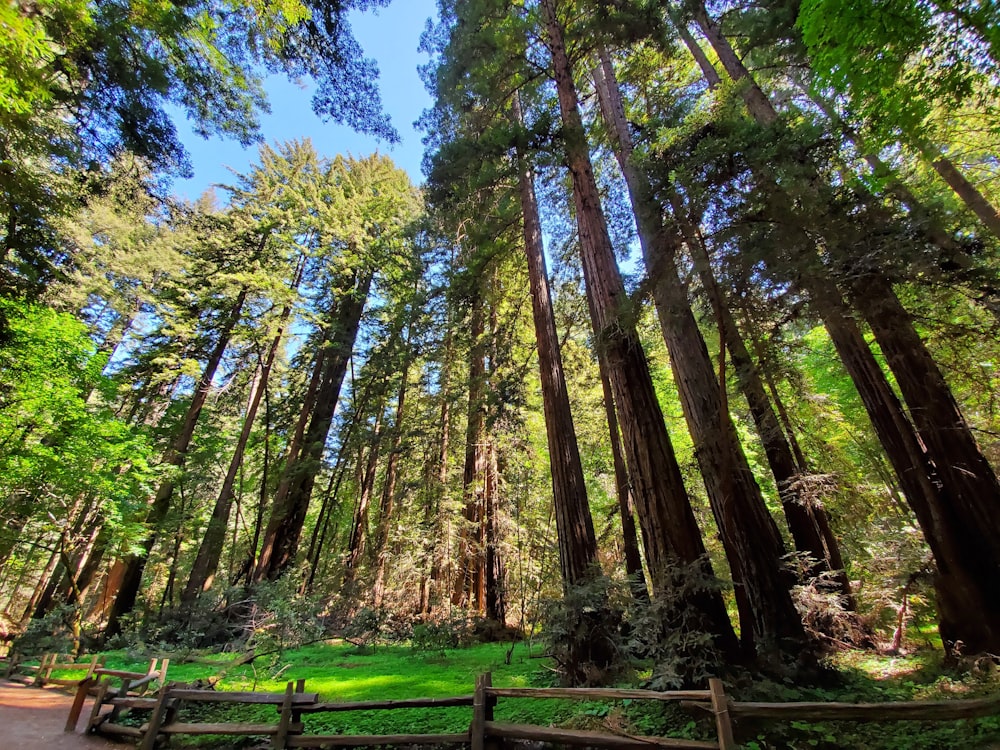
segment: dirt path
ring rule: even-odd
[[[90,712],[90,701],[85,705],[76,733],[65,733],[64,728],[73,698],[64,692],[47,689],[38,689],[0,680],[0,748],[10,750],[108,750],[134,747],[134,745],[109,741],[99,737],[82,735],[81,728]]]

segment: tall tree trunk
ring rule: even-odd
[[[291,305],[285,305],[279,317],[277,328],[259,371],[253,383],[241,430],[222,486],[220,490],[181,598],[182,605],[190,605],[205,591],[211,587],[221,558],[232,505],[235,498],[235,487],[243,461],[244,454],[269,377],[283,338],[284,329],[291,314]],[[296,270],[293,289],[298,289],[304,267],[304,260]]]
[[[486,492],[486,442],[485,425],[486,399],[486,353],[484,301],[480,290],[476,290],[471,309],[468,391],[468,412],[465,443],[465,456],[463,474],[463,492],[464,504],[458,546],[458,565],[453,586],[452,603],[456,606],[465,607],[484,612],[485,541],[482,536],[483,526],[483,510]]]
[[[113,604],[109,612],[105,638],[121,633],[121,618],[133,610],[140,587],[148,556],[156,542],[162,524],[168,515],[176,481],[172,478],[164,481],[158,489],[146,518],[147,534],[141,545],[141,553],[125,557],[125,569]],[[178,467],[183,466],[201,412],[210,392],[213,380],[223,357],[233,331],[241,316],[248,292],[244,286],[231,307],[219,331],[216,344],[207,361],[193,395],[180,430],[162,460],[163,464]]]
[[[503,558],[500,548],[501,535],[499,481],[500,472],[496,444],[491,440],[487,448],[485,496],[483,511],[484,518],[482,535],[484,546],[484,568],[481,597],[486,618],[501,625],[506,625],[506,577]]]
[[[942,635],[948,649],[959,642],[967,650],[1000,652],[1000,605],[996,596],[1000,570],[1000,545],[995,541],[1000,517],[997,504],[1000,485],[965,423],[951,393],[888,282],[876,274],[864,274],[853,297],[872,329],[900,386],[921,435],[918,439],[868,348],[854,326],[843,312],[840,293],[818,278],[808,280],[810,296],[823,315],[827,328],[863,399],[903,489],[940,567],[936,587]],[[694,16],[734,82],[753,80],[701,4]],[[777,113],[755,83],[742,89],[751,114],[763,125],[775,121]]]
[[[345,569],[341,590],[350,594],[353,590],[358,570],[368,542],[368,530],[369,508],[374,491],[375,481],[381,450],[383,413],[385,406],[385,395],[378,399],[375,415],[375,420],[371,436],[365,443],[368,449],[366,457],[363,446],[359,452],[358,461],[358,497],[355,507],[344,565]]]
[[[33,590],[26,605],[20,613],[19,622],[22,628],[26,626],[37,608],[37,605],[44,592],[45,586],[51,578],[56,568],[60,562],[60,553],[58,549],[49,549],[49,556],[46,564],[39,574],[35,579]]]
[[[1000,238],[1000,212],[968,179],[956,166],[953,162],[949,159],[937,148],[928,144],[918,144],[917,148],[920,154],[952,189],[959,198],[980,220],[995,237]]]
[[[659,405],[640,340],[624,309],[627,299],[610,240],[593,172],[571,69],[554,0],[541,0],[544,27],[553,62],[564,136],[567,163],[571,174],[588,301],[597,335],[598,355],[606,358],[623,431],[627,460],[634,487],[636,504],[643,530],[653,589],[657,595],[665,594],[678,565],[699,567],[703,576],[713,576]],[[738,646],[719,591],[700,591],[687,597],[691,609],[678,625],[685,630],[710,633],[723,652],[735,656]]]
[[[359,272],[352,289],[339,302],[335,320],[331,321],[324,352],[322,373],[307,433],[297,459],[286,464],[273,504],[254,577],[256,581],[267,579],[274,580],[284,573],[294,562],[315,479],[321,468],[324,449],[348,363],[351,356],[374,273],[366,269]]]
[[[88,589],[104,551],[108,532],[103,521],[99,502],[90,500],[85,508],[77,514],[72,528],[64,531],[60,538],[60,568],[50,580],[36,606],[33,618],[41,618],[58,603],[82,604],[82,598]]]
[[[957,242],[954,236],[943,229],[936,217],[900,179],[893,169],[867,147],[858,133],[842,119],[831,102],[819,96],[804,82],[797,82],[803,93],[822,111],[833,126],[854,146],[871,169],[874,176],[885,184],[887,190],[913,217],[917,226],[931,243],[941,249],[943,260],[959,268],[963,278],[976,286],[982,293],[981,302],[996,315],[1000,314],[1000,293],[996,286],[995,273],[985,278],[976,278],[968,273],[971,269],[975,275],[976,269],[967,249]]]
[[[936,587],[939,601],[941,637],[949,650],[1000,653],[1000,483],[972,434],[942,374],[914,328],[910,314],[903,308],[888,282],[878,277],[867,277],[855,295],[855,302],[862,310],[894,375],[941,484],[943,498],[934,511],[935,528],[942,541],[935,551],[939,577]]]
[[[663,208],[655,201],[649,180],[632,162],[633,148],[614,71],[606,50],[593,73],[605,122],[613,140],[613,147],[626,182],[639,231],[640,244],[653,289],[653,296],[685,418],[695,446],[695,453],[736,585],[746,595],[741,598],[741,637],[748,654],[759,648],[761,654],[775,650],[800,651],[805,634],[789,592],[796,579],[782,563],[785,548],[740,445],[738,436],[723,399],[725,384],[717,378],[705,341],[700,331],[676,265],[677,238],[662,223]],[[722,340],[727,340],[731,332],[723,329]]]
[[[424,548],[429,569],[421,588],[421,613],[428,613],[445,598],[445,586],[448,579],[447,567],[451,552],[452,528],[450,516],[441,511],[448,506],[448,454],[450,446],[451,418],[450,385],[454,339],[451,317],[449,312],[446,327],[440,381],[438,391],[440,402],[437,448],[433,477],[428,479],[428,500],[425,512],[425,521],[433,532]]]
[[[340,451],[330,476],[330,480],[323,495],[320,509],[307,552],[308,571],[300,588],[300,594],[311,594],[314,590],[315,581],[320,569],[328,538],[335,538],[337,531],[335,512],[339,504],[338,499],[341,485],[347,469],[347,457],[345,451]]]
[[[635,521],[631,485],[622,448],[621,435],[614,403],[612,388],[604,359],[598,357],[598,362],[603,394],[603,398],[611,448],[615,476],[616,492],[623,535],[623,547],[626,574],[631,578],[633,595],[639,600],[648,600],[649,594],[645,577]]]
[[[397,395],[392,437],[380,501],[379,520],[375,533],[373,543],[375,562],[372,591],[373,602],[376,608],[381,606],[385,591],[385,570],[388,554],[388,539],[396,503],[399,468],[399,461],[402,450],[404,432],[403,427],[408,386],[409,371],[413,356],[411,344],[411,330],[408,330],[404,340],[404,360]]]
[[[787,438],[766,390],[758,368],[747,349],[728,304],[715,278],[706,246],[697,228],[683,217],[682,207],[678,203],[673,207],[703,286],[726,331],[726,342],[741,391],[746,399],[779,494],[785,519],[797,551],[808,555],[814,562],[809,571],[814,576],[824,572],[836,571],[836,581],[841,595],[850,603],[851,594],[838,543],[832,534],[824,534],[824,528],[830,528],[826,511],[819,502],[802,494],[796,487],[802,472],[806,470],[804,459],[800,465]]]
[[[518,146],[516,155],[518,162],[518,182],[523,224],[524,249],[526,254],[547,439],[562,580],[564,588],[586,581],[598,573],[596,539],[563,369],[562,360],[546,270],[541,226],[533,183],[534,177],[522,148]],[[513,104],[513,117],[516,125],[523,125],[519,99],[515,93]]]
[[[328,350],[326,346],[329,329],[327,327],[314,359],[310,378],[303,396],[295,426],[285,449],[284,467],[292,466],[298,461],[310,419],[322,380]],[[270,436],[271,412],[267,385],[267,381],[262,381],[265,405],[265,430],[263,476],[261,481],[255,521],[253,525],[253,538],[250,545],[248,558],[244,566],[248,583],[253,581],[258,570],[259,562],[264,556],[264,549],[257,556],[257,550],[264,527],[263,519],[268,505],[268,486],[267,475],[270,464]],[[276,508],[285,501],[289,488],[289,482],[284,473],[279,477],[273,504]]]

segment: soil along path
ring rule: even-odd
[[[115,742],[99,737],[84,735],[81,729],[90,713],[91,700],[87,703],[81,715],[77,731],[73,733],[63,732],[72,701],[72,696],[49,689],[40,689],[0,680],[0,748],[15,750],[105,750],[135,747],[134,745]]]

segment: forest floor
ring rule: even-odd
[[[113,742],[101,737],[82,734],[80,729],[73,733],[63,732],[73,697],[55,689],[38,689],[0,679],[0,748],[9,748],[13,750],[34,750],[42,748],[49,750],[106,750],[135,747],[133,745]],[[81,724],[89,714],[89,704],[82,713]]]
[[[402,644],[362,650],[342,641],[310,645],[242,666],[233,665],[234,654],[172,652],[169,680],[188,683],[223,676],[216,689],[284,691],[286,681],[305,678],[307,690],[333,701],[384,700],[471,694],[477,673],[491,671],[494,685],[505,687],[547,686],[554,683],[554,673],[541,648],[498,643],[443,650],[418,650]],[[732,696],[738,700],[879,702],[983,697],[1000,693],[1000,673],[989,660],[957,670],[944,668],[940,650],[926,647],[899,657],[860,651],[832,655],[829,680],[809,686],[759,677],[731,677]],[[741,722],[737,729],[746,750],[827,750],[853,748],[868,750],[1000,750],[1000,715],[980,719],[945,722],[904,721],[873,725],[850,722]],[[641,701],[591,701],[512,699],[501,701],[496,708],[497,721],[703,740],[715,737],[711,720],[676,707]],[[0,683],[0,748],[74,750],[124,747],[61,732],[70,700],[56,693]],[[310,732],[324,734],[446,733],[463,731],[471,718],[467,706],[433,709],[398,709],[388,713],[371,711],[341,712],[310,717]],[[213,721],[273,721],[274,709],[266,706],[254,711],[229,707],[212,712]],[[144,670],[152,651],[106,652],[107,668]],[[51,702],[63,707],[48,709],[49,727],[35,726]],[[233,748],[232,741],[208,746],[200,737],[198,747]],[[641,682],[644,676],[636,674],[632,682]],[[38,712],[29,714],[18,706]]]

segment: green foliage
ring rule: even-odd
[[[258,653],[269,652],[275,661],[280,659],[285,651],[317,640],[324,633],[324,625],[320,617],[318,602],[299,593],[292,577],[287,576],[274,581],[265,581],[255,585],[244,627],[247,633],[246,647]]]
[[[469,620],[464,617],[453,617],[445,620],[431,620],[414,624],[410,638],[411,646],[416,652],[437,652],[443,654],[449,649],[464,648],[469,646],[474,640],[474,632]]]
[[[105,401],[114,395],[114,382],[100,374],[106,360],[97,355],[83,325],[71,316],[35,306],[16,306],[8,302],[1,307],[11,326],[11,341],[0,350],[0,485],[3,489],[0,514],[6,522],[7,534],[21,535],[29,521],[38,536],[68,534],[69,509],[78,502],[96,503],[114,542],[135,539],[138,504],[150,488],[156,474],[151,467],[152,450],[144,433],[117,418]]]
[[[29,659],[38,658],[47,653],[67,654],[76,651],[76,644],[71,628],[71,622],[77,615],[75,605],[61,605],[55,607],[40,618],[32,618],[24,632],[12,643],[12,652]]]
[[[1000,61],[996,56],[995,39],[984,39],[973,26],[989,29],[992,38],[997,27],[996,9],[974,8],[963,2],[952,4],[919,3],[906,0],[843,3],[838,0],[807,0],[801,4],[798,21],[814,67],[825,83],[850,96],[852,113],[871,125],[880,136],[890,139],[899,130],[920,142],[927,134],[928,119],[936,108],[958,108],[974,97],[978,104],[995,107],[992,78]]]
[[[313,108],[320,114],[394,143],[399,136],[382,110],[375,63],[364,56],[346,20],[347,11],[382,6],[389,0],[341,0],[334,2],[287,0],[271,3],[243,0],[183,3],[58,0],[41,3],[13,2],[0,7],[0,27],[5,31],[0,46],[0,210],[0,291],[36,294],[66,267],[68,251],[52,227],[91,196],[90,178],[128,151],[161,172],[185,174],[191,169],[168,110],[173,106],[185,111],[196,134],[231,136],[246,146],[259,139],[259,114],[268,110],[262,77],[268,70],[294,77],[311,77],[318,86]]]
[[[543,637],[566,683],[575,686],[605,684],[616,677],[625,665],[625,655],[618,630],[629,594],[628,588],[599,574],[589,581],[567,587],[562,597],[543,602],[541,618]]]
[[[378,71],[361,53],[342,16],[351,5],[372,6],[377,2],[319,4],[298,2],[262,3],[238,0],[220,5],[209,3],[104,2],[94,5],[73,0],[60,0],[41,9],[22,3],[4,6],[4,27],[13,32],[0,50],[0,113],[41,115],[48,106],[65,106],[75,119],[84,148],[98,155],[124,149],[164,166],[183,164],[184,155],[164,106],[169,102],[184,108],[200,134],[222,133],[235,136],[245,144],[257,138],[258,113],[266,108],[259,67],[260,61],[294,76],[311,75],[317,79],[321,91],[316,110],[357,127],[392,139],[395,133],[384,117],[373,81]]]
[[[630,628],[627,632],[627,649],[635,657],[653,665],[648,685],[653,689],[669,689],[687,685],[702,685],[711,676],[718,676],[724,672],[725,665],[714,645],[712,635],[687,623],[688,618],[697,617],[691,602],[692,598],[723,587],[718,579],[707,576],[703,566],[695,564],[685,565],[675,563],[670,569],[670,582],[659,596],[649,601],[632,598],[627,615]]]

